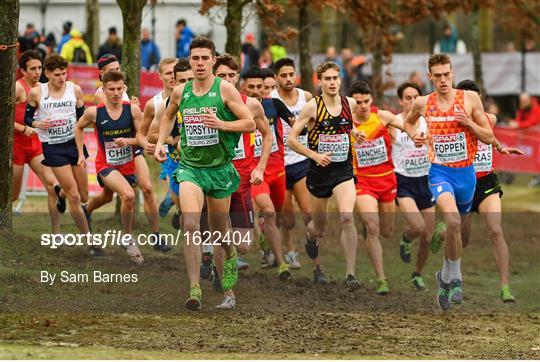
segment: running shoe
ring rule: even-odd
[[[174,203],[171,198],[169,192],[167,192],[165,197],[159,206],[159,216],[163,218],[164,217],[166,216],[174,204]]]
[[[261,268],[264,269],[274,267],[276,263],[276,259],[275,256],[272,251],[268,250],[264,251],[261,251],[262,257],[261,264]]]
[[[283,263],[279,266],[278,271],[278,275],[279,279],[283,281],[292,279],[291,278],[291,273],[289,267],[290,266],[286,263]]]
[[[319,246],[316,239],[311,241],[307,235],[306,236],[305,248],[308,255],[311,259],[315,259],[318,257],[319,247]]]
[[[353,291],[359,289],[363,287],[361,282],[353,275],[351,274],[347,274],[344,284],[347,288],[349,291]]]
[[[142,264],[144,260],[140,251],[132,237],[128,241],[124,242],[122,246],[133,261],[138,264]]]
[[[450,303],[455,304],[460,304],[463,302],[462,281],[458,279],[454,279],[449,283],[450,289],[448,295],[448,296]]]
[[[95,258],[102,258],[106,256],[106,254],[103,248],[95,246],[91,246],[89,249],[90,255]]]
[[[377,282],[377,288],[375,292],[376,294],[381,295],[387,295],[389,292],[389,287],[388,283],[386,279],[378,279]]]
[[[203,252],[202,257],[200,268],[200,277],[203,279],[209,279],[212,273],[213,265],[213,254],[208,252]]]
[[[298,259],[299,253],[300,252],[294,251],[289,251],[291,252],[287,252],[284,257],[287,264],[289,264],[290,269],[300,269],[301,267],[301,265]]]
[[[188,299],[186,300],[185,304],[185,308],[192,311],[196,311],[201,309],[202,290],[201,289],[199,285],[195,285],[190,288],[190,295]]]
[[[86,205],[82,205],[82,209],[84,213],[85,217],[86,218],[90,234],[91,233],[92,233],[91,223],[92,223],[91,213],[87,211],[87,207]]]
[[[237,258],[237,266],[238,270],[245,270],[249,269],[249,263],[239,256]]]
[[[177,230],[180,230],[181,228],[181,224],[180,220],[181,216],[181,212],[180,210],[176,210],[171,219],[171,223],[173,228]]]
[[[418,275],[411,277],[411,282],[416,289],[417,290],[421,291],[425,291],[426,289],[426,287],[422,277]]]
[[[236,249],[233,248],[233,254],[229,258],[225,258],[224,263],[224,270],[222,280],[221,282],[222,288],[225,291],[233,289],[236,284],[238,279],[237,258],[237,254]]]
[[[222,303],[214,307],[214,309],[231,310],[235,308],[235,306],[236,302],[234,297],[230,296],[226,296],[222,302]]]
[[[450,285],[446,283],[443,282],[441,276],[441,271],[437,271],[439,272],[436,272],[436,280],[438,287],[438,293],[437,300],[438,304],[442,310],[448,310],[452,307],[451,306],[448,295],[450,290]]]
[[[223,289],[222,288],[220,279],[216,268],[215,265],[214,265],[212,273],[209,279],[212,283],[212,285],[215,291],[219,293],[223,293]]]
[[[510,287],[507,285],[502,285],[501,288],[500,292],[501,300],[505,303],[514,303],[515,301],[515,297],[511,294]]]
[[[167,244],[166,240],[162,240],[165,238],[161,238],[159,232],[154,232],[156,233],[152,233],[156,236],[156,242],[154,246],[154,249],[165,253],[171,250],[172,250],[172,246]]]
[[[411,253],[412,245],[411,241],[406,240],[404,235],[403,235],[400,242],[400,254],[401,260],[405,263],[410,263],[411,259]]]
[[[314,271],[313,270],[314,278],[314,283],[317,284],[324,285],[330,283],[321,269],[318,265]]]
[[[59,185],[55,185],[54,187],[54,191],[57,197],[56,206],[60,214],[64,214],[66,210],[66,201],[65,196],[63,199],[60,195],[61,190],[61,186]]]
[[[436,254],[440,249],[442,244],[442,240],[443,234],[446,230],[446,226],[444,222],[439,222],[436,226],[434,232],[433,232],[430,244],[430,249],[433,254]]]

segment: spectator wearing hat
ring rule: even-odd
[[[83,34],[77,29],[72,29],[70,32],[71,39],[64,44],[61,51],[60,55],[69,62],[80,63],[92,64],[92,57],[91,52],[88,46],[83,39]]]
[[[122,56],[122,41],[118,36],[116,27],[109,27],[108,33],[108,37],[104,43],[99,47],[97,58],[99,58],[105,54],[111,54],[115,55],[119,62],[121,62]]]
[[[70,21],[66,21],[63,25],[63,33],[57,48],[57,53],[61,54],[61,51],[64,44],[71,39],[71,37],[70,32],[72,28],[72,22]]]

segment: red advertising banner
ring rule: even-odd
[[[82,89],[86,106],[91,106],[95,105],[94,96],[96,89],[101,86],[101,82],[99,79],[99,72],[96,66],[92,66],[77,64],[70,64],[68,68],[68,80],[78,84]],[[141,71],[140,76],[140,95],[141,109],[143,109],[146,102],[159,92],[162,90],[162,83],[157,72],[153,72]]]
[[[84,135],[84,142],[90,155],[86,161],[90,196],[101,192],[101,188],[97,181],[97,175],[95,165],[95,159],[98,147],[96,138],[93,129],[86,129]],[[46,192],[40,180],[34,172],[30,168],[29,171],[26,187],[26,191],[31,193],[40,192]]]
[[[497,171],[501,171],[515,173],[540,174],[540,126],[521,129],[497,127],[494,129],[495,135],[500,142],[505,146],[518,148],[524,152],[524,156],[514,155],[503,155],[494,150],[494,166]]]

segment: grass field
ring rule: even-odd
[[[187,295],[187,281],[182,253],[178,247],[168,254],[160,254],[147,247],[143,249],[145,263],[141,266],[134,265],[119,247],[108,249],[108,257],[103,260],[91,260],[83,247],[67,247],[51,250],[39,245],[39,234],[49,231],[47,214],[26,212],[14,218],[15,230],[10,234],[0,234],[0,355],[2,359],[114,359],[273,358],[309,359],[332,358],[441,358],[540,359],[540,228],[540,189],[528,189],[519,183],[505,189],[504,227],[511,255],[511,286],[518,303],[504,305],[498,298],[498,276],[486,230],[479,217],[474,218],[471,245],[464,250],[463,265],[465,303],[448,312],[441,312],[435,303],[436,287],[433,275],[441,264],[442,255],[431,256],[425,269],[428,292],[416,292],[408,282],[412,266],[403,264],[398,255],[398,235],[403,226],[400,216],[395,237],[383,241],[385,265],[392,293],[384,297],[374,295],[374,275],[361,238],[358,254],[358,275],[366,287],[353,293],[343,289],[344,264],[335,230],[323,241],[321,253],[326,274],[336,282],[324,287],[313,286],[307,260],[301,248],[304,268],[294,273],[292,282],[278,281],[275,269],[260,270],[257,245],[247,258],[253,267],[241,275],[237,292],[237,309],[228,312],[210,310],[222,300],[208,282],[203,280],[203,310],[196,313],[184,311],[183,303]],[[138,282],[117,284],[79,283],[56,283],[51,286],[39,282],[41,270],[57,272],[91,273],[95,270],[114,273],[138,273]],[[108,213],[94,215],[94,229],[116,228],[117,224]],[[69,216],[63,216],[63,231],[74,231]],[[32,199],[27,208],[41,210],[43,201]],[[146,232],[146,223],[140,214],[136,232]],[[163,230],[171,231],[168,218],[162,220]],[[300,249],[302,230],[298,226],[297,232]]]

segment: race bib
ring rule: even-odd
[[[442,163],[452,163],[467,160],[468,157],[467,152],[466,136],[464,132],[461,132],[456,134],[438,135],[433,135],[433,145],[436,161]]]
[[[335,135],[319,134],[318,153],[320,154],[329,153],[330,155],[331,162],[342,162],[347,161],[349,152],[349,145],[350,143],[348,134],[339,134]]]
[[[104,144],[106,159],[107,164],[114,166],[118,166],[126,164],[133,160],[133,147],[128,145],[129,146],[118,146],[113,142],[105,142]]]
[[[388,155],[386,146],[383,137],[379,137],[372,140],[368,140],[359,145],[360,144],[355,143],[355,149],[357,162],[359,167],[364,167],[375,166],[384,163],[388,161]]]
[[[283,135],[284,147],[285,153],[293,152],[295,151],[290,150],[289,146],[288,146],[287,142],[290,131],[292,129],[286,122],[282,122],[283,126]],[[303,145],[307,147],[308,147],[308,138],[307,134],[303,135],[299,135],[298,137],[298,141]]]
[[[492,171],[492,145],[487,145],[479,141],[478,142],[478,148],[475,157],[473,165],[474,165],[475,172],[488,172]]]
[[[47,142],[50,144],[61,144],[74,139],[74,133],[73,129],[75,124],[75,119],[71,118],[70,119],[50,120],[51,127],[46,130],[46,137],[48,140]]]
[[[427,174],[430,164],[427,157],[427,153],[425,147],[411,150],[406,150],[403,156],[404,166],[405,171],[407,175],[412,177]]]
[[[215,145],[219,143],[219,134],[217,129],[207,127],[204,123],[204,119],[202,115],[183,115],[183,125],[186,135],[187,145],[193,147],[198,147]]]
[[[262,135],[257,129],[255,132],[254,157],[260,157],[262,153]],[[273,124],[271,125],[270,126],[270,131],[272,135],[273,142],[272,143],[271,153],[278,151],[278,147],[277,142],[275,135],[275,129]]]
[[[235,160],[243,159],[246,157],[245,153],[244,142],[244,138],[242,134],[235,149],[235,157],[232,159]]]

